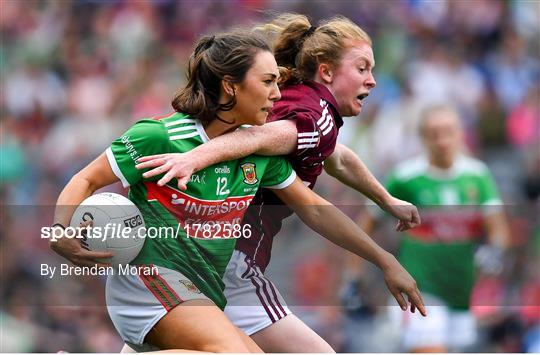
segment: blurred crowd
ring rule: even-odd
[[[0,226],[2,276],[1,284],[1,352],[116,352],[122,347],[103,306],[103,278],[87,278],[53,283],[39,274],[39,263],[59,261],[48,249],[46,241],[39,240],[39,228],[50,223],[54,203],[62,188],[76,171],[100,154],[114,139],[137,120],[171,111],[171,96],[184,83],[187,59],[196,37],[233,26],[250,25],[268,19],[270,10],[275,12],[292,11],[309,15],[315,21],[341,13],[360,25],[373,37],[377,86],[358,118],[348,118],[340,139],[356,151],[380,179],[397,163],[422,151],[416,127],[420,112],[426,104],[443,101],[453,104],[459,111],[466,129],[467,147],[470,153],[485,161],[494,173],[511,223],[513,251],[501,276],[480,278],[474,295],[484,336],[475,351],[533,351],[540,338],[540,1],[457,0],[279,1],[279,0],[170,1],[0,1],[0,72],[1,72],[0,195],[2,199]],[[366,295],[345,318],[341,310],[306,311],[306,321],[329,338],[338,351],[395,351],[383,346],[388,335],[380,320],[376,299],[381,286],[366,287]],[[290,285],[292,304],[310,304],[308,299],[303,299],[318,290],[312,276],[327,273],[325,290],[339,294],[339,272],[335,272],[336,263],[327,262],[336,256],[318,243],[315,253],[304,247],[278,248],[274,282]],[[319,192],[332,197],[333,202],[365,208],[361,197],[345,193],[345,190],[330,179],[322,179]],[[368,285],[384,285],[376,272],[367,267],[365,272]],[[295,268],[294,276],[278,272],[280,263]],[[358,329],[358,324],[365,324],[364,335],[348,334],[347,329]],[[357,328],[348,327],[348,320],[356,319]],[[106,189],[123,192],[120,186]]]

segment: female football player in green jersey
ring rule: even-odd
[[[373,263],[383,270],[388,287],[403,308],[407,309],[406,295],[411,303],[411,310],[419,309],[424,315],[423,302],[413,280],[392,255],[382,249],[336,208],[305,186],[285,159],[276,157],[251,156],[210,166],[193,175],[192,182],[186,192],[176,189],[176,182],[161,186],[157,184],[159,177],[147,178],[135,167],[139,156],[167,152],[185,152],[244,124],[263,125],[274,102],[281,97],[277,84],[279,76],[278,66],[266,42],[252,33],[233,32],[200,39],[190,60],[187,85],[173,99],[174,114],[139,121],[95,160],[74,176],[59,196],[55,213],[55,225],[64,226],[68,224],[76,206],[99,188],[118,181],[130,188],[129,197],[142,211],[147,228],[180,227],[181,233],[174,238],[147,238],[143,248],[132,264],[151,267],[159,271],[151,275],[112,275],[107,279],[106,294],[108,310],[115,326],[124,341],[137,350],[154,349],[180,349],[223,352],[239,352],[260,351],[254,342],[234,327],[222,311],[225,304],[222,277],[235,246],[236,238],[249,238],[249,226],[239,231],[240,222],[259,186],[274,189],[279,197],[293,208],[305,223],[328,239]],[[61,238],[50,244],[52,249],[77,265],[90,266],[112,254],[84,250],[77,239]]]

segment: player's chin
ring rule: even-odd
[[[351,116],[349,117],[357,116],[361,113],[362,107],[356,103],[352,105],[351,106],[346,114],[343,114],[343,116]]]
[[[268,111],[261,110],[256,116],[256,119],[254,123],[252,124],[259,126],[265,124],[268,116]]]

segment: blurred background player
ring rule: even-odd
[[[389,307],[392,320],[401,334],[402,351],[429,352],[464,351],[476,343],[476,325],[474,317],[470,311],[470,301],[475,279],[475,251],[485,234],[487,244],[477,254],[485,271],[497,273],[501,271],[503,254],[509,243],[508,227],[497,188],[489,170],[484,163],[465,154],[462,124],[456,111],[448,105],[433,105],[424,110],[419,123],[419,132],[426,150],[426,154],[399,164],[390,174],[386,183],[387,191],[400,198],[410,201],[419,207],[422,215],[422,225],[405,232],[400,238],[398,258],[417,281],[420,289],[428,303],[429,318],[422,318],[412,314],[403,315],[395,311],[395,307]],[[363,216],[361,224],[372,232],[375,220],[368,214]],[[352,269],[351,274],[359,271]]]

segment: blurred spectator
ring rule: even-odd
[[[32,114],[37,106],[41,109],[47,117],[52,117],[63,111],[66,100],[66,94],[64,85],[58,75],[53,72],[41,69],[37,63],[28,63],[27,65],[12,73],[7,76],[5,84],[5,101],[7,110],[17,118],[22,119]]]
[[[499,101],[503,103],[503,105],[507,111],[514,109],[516,105],[523,101],[535,82],[539,81],[539,65],[538,58],[531,57],[525,42],[515,31],[509,29],[503,33],[500,50],[491,53],[486,60],[491,80]]]
[[[516,105],[514,109],[510,112],[507,123],[507,134],[511,143],[518,149],[538,144],[540,137],[540,84],[535,87],[531,87],[520,103]]]

